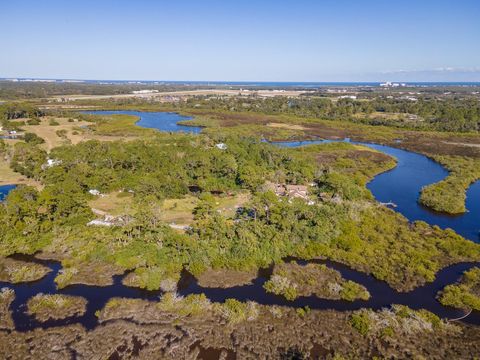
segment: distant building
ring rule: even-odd
[[[227,149],[227,145],[224,143],[219,143],[215,145],[218,149],[222,150],[226,150]]]
[[[158,93],[158,90],[151,90],[145,89],[147,90],[142,90],[132,91],[132,94],[143,94]]]
[[[92,195],[96,196],[100,196],[101,194],[99,190],[95,189],[90,189],[88,192]]]
[[[404,83],[396,83],[388,81],[384,83],[381,83],[380,86],[383,87],[404,87],[407,85]]]

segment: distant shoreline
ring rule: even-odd
[[[6,78],[0,78],[0,81],[23,82],[36,82],[94,84],[117,85],[121,84],[132,85],[187,85],[224,86],[232,86],[237,87],[241,86],[250,87],[286,87],[315,88],[328,86],[359,87],[380,87],[384,82],[284,82],[254,81],[201,81],[159,80],[99,80],[79,79],[35,78],[16,78],[8,77]],[[480,82],[416,82],[392,81],[395,83],[403,83],[407,87],[432,87],[455,86],[467,87],[472,86],[480,86]]]

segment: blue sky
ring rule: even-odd
[[[221,1],[199,0],[183,1],[111,0],[45,1],[0,0],[0,77],[29,77],[95,79],[277,81],[480,81],[480,0],[338,0],[298,1],[266,0]]]

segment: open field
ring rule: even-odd
[[[51,100],[58,101],[94,100],[123,99],[156,99],[160,100],[164,97],[166,102],[171,101],[168,97],[178,97],[209,96],[251,96],[253,95],[266,98],[270,97],[283,96],[296,97],[309,92],[302,90],[268,90],[226,89],[205,89],[203,90],[183,90],[175,91],[155,92],[139,94],[123,94],[101,95],[65,95],[52,97]]]
[[[10,167],[8,163],[5,159],[0,159],[0,186],[4,185],[17,184],[23,184],[33,186],[37,188],[41,188],[41,184],[33,179],[32,178],[28,178],[20,174],[13,171]]]
[[[114,192],[107,194],[102,194],[102,196],[98,196],[94,199],[89,202],[89,206],[93,209],[100,210],[99,213],[103,212],[107,214],[117,216],[131,213],[131,209],[133,205],[132,200],[133,195],[126,192]]]
[[[55,147],[71,143],[75,144],[85,139],[83,135],[82,127],[86,127],[92,124],[90,123],[67,118],[55,117],[51,117],[47,116],[40,119],[40,125],[21,125],[21,128],[26,132],[34,133],[46,141],[40,146],[48,151]],[[57,124],[59,125],[51,125],[51,123]]]
[[[104,141],[127,140],[139,135],[148,133],[152,134],[152,129],[145,129],[134,126],[135,122],[139,119],[133,116],[116,115],[106,117],[97,123],[79,120],[74,117],[71,118],[47,116],[40,118],[40,124],[36,125],[21,125],[22,132],[29,132],[41,137],[45,142],[39,146],[48,152],[52,149],[59,146],[71,144],[75,145],[83,141],[94,140]],[[5,142],[13,145],[21,140],[6,139]],[[25,119],[13,121],[13,123],[26,120]]]
[[[199,205],[200,201],[197,197],[191,196],[187,196],[182,199],[164,199],[161,209],[161,216],[162,220],[168,223],[174,223],[178,225],[188,225],[192,223],[194,218],[194,209]],[[235,214],[237,208],[246,204],[250,198],[249,193],[240,193],[233,196],[214,196],[213,208],[217,212],[228,218],[232,218]]]

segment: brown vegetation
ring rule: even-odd
[[[10,306],[12,302],[13,302],[15,298],[15,294],[14,290],[7,288],[2,288],[0,291],[0,329],[13,329],[14,325],[10,310]]]
[[[231,287],[251,284],[257,275],[257,271],[238,271],[226,269],[217,270],[209,269],[198,276],[198,284],[203,287],[222,288],[227,288]]]
[[[29,314],[33,315],[40,321],[44,322],[50,319],[62,319],[74,316],[84,315],[85,314],[87,301],[82,297],[71,296],[55,294],[37,294],[28,301],[27,305]]]
[[[26,262],[9,258],[0,258],[0,281],[4,281],[14,283],[29,282],[38,280],[44,277],[47,273],[51,271],[50,269],[42,265],[35,263],[30,262]]]
[[[341,313],[333,311],[307,311],[302,317],[293,309],[258,306],[259,316],[255,319],[243,321],[237,324],[228,323],[221,314],[213,311],[182,315],[178,311],[159,308],[158,304],[146,301],[117,299],[115,303],[99,313],[102,325],[89,332],[77,325],[45,330],[39,329],[25,333],[13,332],[0,332],[0,352],[14,359],[30,358],[33,353],[36,358],[69,358],[73,353],[77,358],[94,359],[118,358],[127,359],[198,359],[205,358],[206,348],[229,359],[254,359],[281,358],[287,354],[311,358],[331,359],[336,358],[420,358],[438,359],[453,358],[473,358],[480,353],[480,333],[478,328],[460,324],[454,328],[433,326],[429,331],[402,332],[402,336],[391,336],[392,331],[402,330],[393,327],[379,336],[362,335],[351,325],[351,313]],[[372,320],[384,318],[382,313],[372,312]]]

